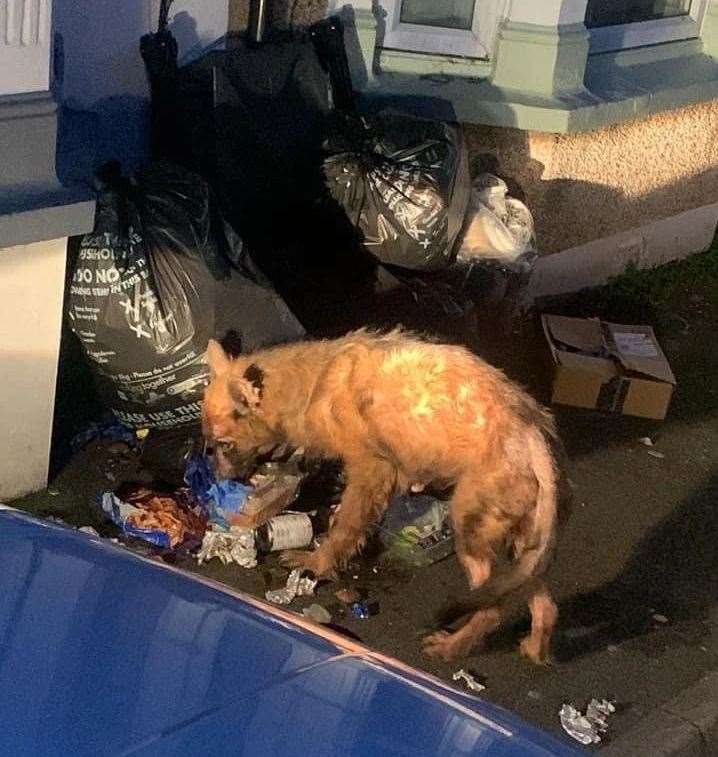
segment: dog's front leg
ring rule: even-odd
[[[312,571],[318,577],[335,577],[337,567],[344,567],[354,554],[363,546],[368,528],[379,520],[396,488],[397,470],[388,462],[370,458],[345,465],[346,487],[334,520],[325,539],[315,551],[289,551],[282,554],[282,562],[286,565]]]

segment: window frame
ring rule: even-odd
[[[382,44],[382,48],[410,52],[449,56],[455,56],[485,60],[490,59],[500,18],[506,4],[506,0],[474,0],[474,11],[471,31],[431,25],[409,24],[401,21],[401,0],[380,0],[380,5],[386,12],[384,36]]]
[[[702,26],[710,0],[693,0],[688,14],[669,18],[592,28],[588,30],[590,34],[589,54],[611,52],[681,40],[691,39],[700,37]]]

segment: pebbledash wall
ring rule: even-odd
[[[268,0],[272,22],[279,25],[305,25],[329,13],[340,13],[348,23],[347,40],[355,80],[368,95],[400,99],[428,115],[442,116],[452,112],[465,124],[475,169],[484,166],[498,170],[527,200],[535,215],[542,257],[532,281],[535,295],[570,291],[603,281],[633,261],[644,268],[709,247],[718,222],[718,33],[718,0],[671,0],[655,4],[656,17],[668,7],[668,18],[628,19],[632,22],[588,29],[586,22],[598,0],[474,0],[472,29],[462,32],[440,26],[443,3],[403,0]],[[248,0],[230,0],[230,31],[240,31],[246,22]],[[432,25],[408,24],[404,20],[417,18],[430,13]],[[447,2],[447,6],[466,8],[468,3]]]

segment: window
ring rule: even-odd
[[[505,0],[379,0],[379,4],[386,13],[386,23],[383,44],[385,48],[425,53],[487,59],[496,33],[500,11],[505,5]]]
[[[604,52],[698,37],[707,5],[707,0],[588,0],[585,22],[591,33],[591,52]]]
[[[400,18],[401,23],[458,29],[471,30],[474,11],[474,0],[446,0],[442,3],[438,3],[434,0],[402,0]]]

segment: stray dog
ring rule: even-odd
[[[557,608],[541,578],[554,551],[558,511],[559,474],[553,449],[556,436],[551,415],[500,372],[463,348],[430,343],[398,331],[382,335],[362,330],[335,340],[294,343],[231,359],[217,342],[209,342],[207,359],[212,377],[203,402],[203,432],[215,450],[215,464],[219,477],[245,477],[256,458],[285,443],[320,457],[341,459],[345,465],[346,489],[327,537],[316,550],[287,552],[282,556],[286,565],[310,570],[319,577],[331,577],[363,546],[368,528],[379,520],[394,494],[432,483],[454,485],[450,508],[457,554],[473,590],[489,585],[495,604],[477,612],[456,633],[438,632],[424,638],[424,653],[447,660],[467,653],[500,624],[503,598],[519,590],[526,594],[532,620],[531,633],[521,644],[522,653],[538,664],[547,660],[551,635],[557,619]],[[492,575],[498,551],[510,553],[510,569],[502,574]]]

